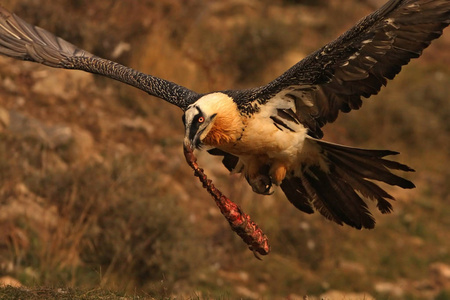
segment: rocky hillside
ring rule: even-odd
[[[355,146],[397,150],[403,154],[395,158],[415,168],[417,172],[407,175],[418,187],[410,191],[387,188],[397,198],[392,215],[375,214],[378,223],[374,230],[358,231],[330,223],[318,215],[306,215],[296,210],[279,191],[268,197],[256,196],[243,178],[228,173],[219,160],[199,152],[200,163],[215,182],[230,198],[239,203],[265,231],[271,241],[272,253],[259,262],[232,231],[184,161],[182,150],[183,126],[179,109],[125,85],[83,72],[52,69],[35,64],[0,57],[0,276],[8,276],[24,286],[60,286],[93,289],[101,287],[162,299],[168,297],[188,298],[301,299],[306,295],[310,297],[384,299],[446,299],[450,294],[450,187],[449,155],[450,135],[450,35],[448,31],[424,53],[422,58],[413,62],[377,96],[368,100],[360,111],[345,115],[325,128],[327,140]],[[45,28],[95,54],[178,83],[200,92],[261,85],[271,80],[310,52],[330,41],[384,1],[330,1],[204,1],[200,0],[180,1],[58,1],[51,4],[41,0],[5,0],[1,4],[28,21]]]

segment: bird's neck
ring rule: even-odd
[[[224,147],[235,144],[241,137],[243,133],[245,125],[243,121],[242,116],[235,110],[231,110],[229,111],[222,111],[218,113],[211,128],[203,141],[204,144],[215,147]]]

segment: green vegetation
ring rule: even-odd
[[[319,295],[334,290],[372,295],[378,299],[448,299],[450,280],[443,275],[450,262],[450,178],[448,150],[450,143],[450,55],[448,33],[427,50],[422,58],[409,66],[377,96],[365,101],[361,111],[341,115],[333,125],[325,127],[326,140],[355,146],[397,150],[402,154],[394,158],[415,168],[417,172],[407,175],[418,187],[411,191],[386,187],[397,198],[391,215],[375,213],[376,229],[360,231],[335,225],[318,215],[307,215],[296,210],[279,191],[269,198],[255,195],[242,177],[228,174],[217,159],[199,152],[199,162],[220,189],[238,203],[262,228],[271,240],[272,253],[259,262],[233,232],[184,162],[181,147],[183,133],[180,110],[126,86],[93,76],[53,69],[0,57],[0,278],[10,276],[20,281],[24,288],[0,287],[0,299],[281,299]],[[48,5],[29,0],[8,0],[1,4],[28,20],[50,30],[99,55],[111,58],[118,43],[130,44],[132,50],[124,52],[114,59],[148,73],[164,77],[199,91],[204,91],[261,85],[278,75],[307,53],[335,37],[371,9],[364,1],[341,0],[338,6],[324,1],[264,1],[265,5],[232,1],[137,1],[94,3],[90,1],[61,1]]]

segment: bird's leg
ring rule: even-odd
[[[255,161],[248,163],[247,171],[245,176],[253,191],[257,193],[265,195],[269,195],[273,193],[271,190],[272,182],[269,175],[269,171],[270,167],[267,165],[258,165]]]
[[[285,178],[287,170],[286,166],[282,163],[278,162],[274,162],[271,166],[270,168],[270,172],[269,172],[271,180],[274,184],[279,186]]]

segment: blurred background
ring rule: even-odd
[[[8,276],[26,286],[65,286],[87,289],[101,288],[158,298],[282,299],[327,296],[337,299],[353,296],[368,299],[450,299],[450,180],[449,157],[450,135],[450,34],[448,30],[419,59],[412,62],[378,96],[367,99],[360,111],[341,115],[336,122],[325,127],[325,140],[353,146],[401,151],[395,159],[414,168],[417,172],[405,175],[418,186],[413,191],[386,187],[396,198],[392,215],[380,215],[372,204],[377,223],[376,229],[360,231],[331,223],[318,214],[307,215],[295,209],[279,190],[272,196],[255,195],[245,180],[237,175],[230,176],[219,160],[204,153],[198,153],[200,164],[223,192],[236,202],[260,225],[271,241],[272,252],[259,262],[229,226],[185,162],[182,152],[183,126],[179,109],[140,91],[108,79],[77,71],[60,70],[0,57],[0,277]],[[320,1],[300,0],[229,0],[87,1],[3,0],[2,5],[29,22],[40,26],[97,55],[178,83],[199,92],[257,86],[269,82],[309,53],[329,42],[385,1],[353,0]]]

